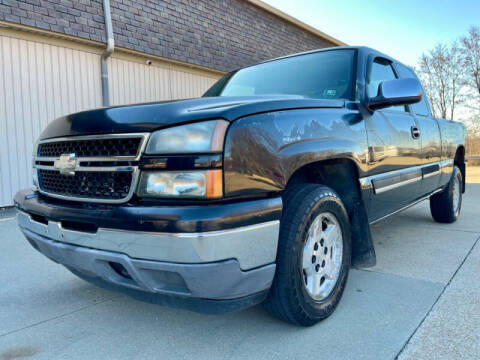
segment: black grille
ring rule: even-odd
[[[58,157],[63,154],[69,154],[74,153],[78,157],[103,157],[126,156],[136,156],[142,138],[110,138],[108,139],[72,140],[55,142],[51,142],[39,144],[38,149],[37,156],[42,157]]]
[[[72,197],[90,198],[108,200],[120,200],[127,197],[132,183],[132,172],[75,172],[75,175],[64,175],[55,170],[50,170],[38,169],[38,178],[40,189],[49,193]]]

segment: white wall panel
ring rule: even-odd
[[[5,36],[0,36],[0,206],[8,206],[13,204],[12,199],[17,190],[31,186],[31,155],[34,142],[48,122],[62,115],[101,106],[101,92],[99,55],[63,47]]]
[[[130,104],[134,103],[159,101],[183,98],[192,98],[201,96],[220,76],[212,74],[204,74],[195,72],[188,69],[182,70],[178,66],[170,67],[167,65],[148,65],[140,63],[112,57],[109,61],[109,65],[110,97],[112,105]]]
[[[0,35],[0,207],[13,205],[12,199],[17,190],[31,186],[31,155],[34,142],[49,122],[63,115],[101,106],[100,57],[98,53],[75,49],[34,39]],[[196,97],[202,95],[220,76],[176,65],[160,64],[147,65],[139,61],[127,60],[115,56],[109,59],[110,95],[112,105],[116,105]]]

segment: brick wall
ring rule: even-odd
[[[104,24],[102,0],[25,0],[21,1],[17,0],[0,0],[0,20],[4,20],[40,28],[92,40],[106,42]]]
[[[333,45],[329,42],[242,0],[111,0],[112,16],[116,45],[152,54],[222,70],[230,70],[274,57]],[[102,4],[101,0],[0,0],[0,19],[33,26],[97,41],[105,41],[105,36]]]

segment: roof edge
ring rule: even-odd
[[[67,34],[44,29],[37,27],[1,20],[0,21],[0,36],[2,29],[9,29],[21,33],[33,34],[43,37],[57,39],[85,45],[94,48],[99,48],[102,52],[106,45],[106,43]],[[206,66],[175,59],[162,56],[151,53],[136,50],[116,45],[115,49],[115,53],[123,53],[148,59],[161,61],[169,64],[181,66],[220,75],[224,75],[227,71],[213,68]],[[101,52],[97,53],[101,55]]]
[[[276,8],[260,0],[245,0],[246,2],[251,4],[262,9],[287,21],[315,35],[321,37],[337,46],[346,46],[347,44],[319,30],[307,24],[292,16],[287,14]]]

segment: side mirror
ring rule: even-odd
[[[376,97],[368,99],[368,108],[373,111],[379,109],[386,108],[392,106],[398,106],[412,104],[421,101],[422,97],[422,93],[420,83],[415,78],[406,78],[404,79],[397,79],[380,82],[378,90],[378,94]]]

